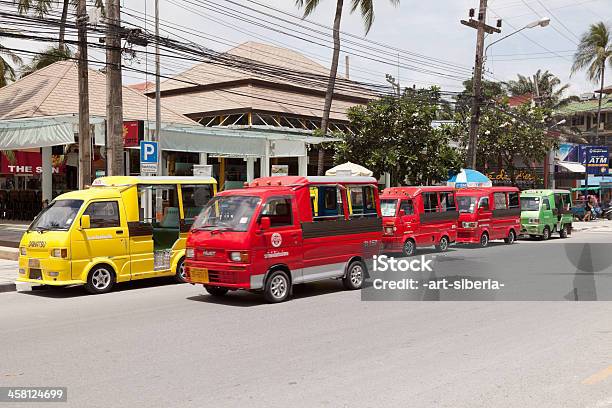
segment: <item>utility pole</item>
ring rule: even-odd
[[[124,175],[125,171],[124,166],[123,129],[122,94],[121,53],[120,12],[120,7],[119,0],[107,0],[107,15],[108,27],[106,37],[106,47],[107,45],[106,58],[107,65],[106,74],[106,83],[107,103],[106,107],[107,119],[106,123],[107,137],[109,144],[107,147],[107,155],[109,175]]]
[[[484,37],[485,33],[491,34],[495,32],[499,33],[501,30],[486,24],[487,0],[480,0],[479,11],[476,19],[474,19],[474,9],[470,9],[470,20],[461,20],[462,24],[468,26],[477,30],[477,40],[473,81],[473,95],[471,113],[471,121],[470,125],[468,149],[465,166],[469,168],[475,169],[476,165],[478,128],[479,127],[480,111],[482,100],[482,73],[483,67]]]
[[[155,96],[156,120],[154,141],[160,142],[161,122],[161,108],[160,75],[161,75],[160,68],[160,64],[159,35],[159,0],[155,0],[155,34],[156,38],[155,47],[155,68],[156,72],[155,85],[156,83]],[[164,163],[162,156],[163,154],[160,149],[160,162]],[[164,174],[160,167],[160,174]]]
[[[88,18],[86,12],[86,0],[78,0],[77,7],[78,45],[79,52],[78,65],[79,116],[79,189],[84,189],[86,186],[91,184],[91,142],[89,116],[89,100],[88,77],[87,29],[87,24]]]
[[[349,54],[345,55],[345,79],[347,80],[351,79],[349,77],[350,73],[349,68]]]

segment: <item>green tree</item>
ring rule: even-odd
[[[599,104],[597,114],[597,129],[599,129],[601,118],[601,111],[606,66],[609,63],[612,67],[612,39],[610,27],[603,22],[590,25],[589,30],[581,36],[580,42],[574,55],[574,61],[572,67],[572,74],[580,70],[586,69],[586,75],[589,80],[595,83],[600,82]]]
[[[517,80],[510,80],[505,85],[510,95],[517,96],[528,94],[536,95],[536,85],[540,95],[543,106],[553,109],[557,109],[580,99],[576,96],[565,97],[564,95],[569,87],[569,84],[562,85],[560,79],[546,69],[546,71],[538,70],[534,76],[525,76],[517,73]]]
[[[20,57],[12,51],[1,44],[0,45],[0,88],[5,86],[16,79],[15,69],[9,62],[7,58],[11,60],[13,64],[19,65],[23,62]]]
[[[458,111],[465,112],[470,111],[472,102],[473,82],[472,78],[463,82],[464,90],[457,96],[456,101],[455,110]],[[501,83],[493,81],[483,80],[482,83],[482,94],[484,100],[497,100],[506,97],[507,95]]]
[[[377,175],[381,175],[388,170],[391,174],[393,184],[429,184],[447,180],[449,172],[459,170],[462,160],[459,151],[451,147],[450,133],[444,129],[434,129],[431,124],[443,108],[438,90],[434,88],[422,90],[406,90],[401,98],[387,97],[372,101],[365,106],[357,106],[349,109],[348,114],[354,134],[343,135],[343,142],[336,146],[336,162],[350,161],[364,165],[370,169]]]
[[[62,48],[58,47],[51,47],[47,49],[41,53],[36,55],[29,64],[22,66],[20,72],[20,77],[22,78],[32,73],[56,62],[66,60],[72,58],[72,54],[69,48]]]
[[[505,101],[501,102],[489,103],[482,111],[480,122],[477,149],[477,167],[481,170],[492,166],[502,168],[508,172],[513,184],[515,184],[518,167],[528,167],[535,162],[542,162],[552,147],[556,148],[558,144],[557,140],[547,135],[547,123],[551,110],[544,107],[534,107],[524,104],[512,109]],[[470,115],[458,112],[456,116],[456,125],[450,130],[453,134],[452,139],[457,140],[464,149],[468,145]]]
[[[335,83],[337,74],[340,46],[340,25],[342,14],[344,0],[336,0],[336,7],[333,26],[333,53],[322,117],[321,128],[323,135],[327,133]],[[363,19],[365,27],[366,35],[369,31],[374,21],[374,0],[351,0],[351,13],[355,12],[358,8]],[[304,11],[304,17],[308,16],[313,13],[319,4],[321,0],[296,0],[296,6]],[[323,175],[324,157],[324,149],[319,149],[317,173]],[[394,5],[398,5],[400,0],[388,0]]]

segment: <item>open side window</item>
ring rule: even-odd
[[[105,228],[120,227],[120,219],[118,201],[101,201],[90,203],[82,215],[90,215],[90,224],[91,228]]]
[[[272,228],[277,227],[294,225],[293,224],[292,202],[290,198],[282,197],[273,197],[268,199],[263,208],[260,214],[260,217],[270,217],[270,225]]]
[[[313,219],[313,221],[322,221],[342,219],[344,218],[344,210],[343,195],[339,186],[333,185],[323,185],[321,186],[314,186],[310,188],[311,207]]]
[[[374,187],[370,186],[352,186],[347,189],[347,193],[349,200],[349,215],[352,217],[377,216]]]

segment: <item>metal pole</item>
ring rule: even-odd
[[[155,81],[156,87],[155,94],[156,110],[155,139],[161,146],[161,137],[160,133],[161,129],[161,112],[160,89],[160,59],[159,42],[156,40],[155,47],[155,64],[156,76]],[[159,38],[159,0],[155,0],[155,34],[156,38]],[[161,164],[164,165],[163,154],[160,147],[159,153]],[[164,170],[160,168],[160,173],[164,175]]]
[[[477,36],[477,42],[475,60],[473,84],[473,96],[471,114],[471,121],[470,125],[468,149],[466,160],[466,167],[475,169],[476,165],[477,149],[477,142],[479,122],[480,115],[481,93],[482,69],[483,65],[484,37],[485,31],[487,4],[487,0],[480,0],[478,19]]]
[[[79,189],[82,189],[91,183],[91,143],[89,115],[88,65],[87,64],[88,57],[87,50],[87,25],[86,0],[78,0],[77,7],[78,41],[79,45],[78,72],[79,108]]]

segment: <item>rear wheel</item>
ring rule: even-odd
[[[365,272],[365,268],[364,264],[360,261],[352,261],[349,265],[346,275],[342,279],[344,287],[349,290],[353,290],[360,289],[363,283]]]
[[[85,286],[86,290],[91,294],[100,294],[110,292],[114,285],[114,274],[110,266],[105,265],[101,265],[93,268],[90,272],[88,276],[87,282]]]
[[[449,241],[448,237],[444,236],[442,236],[438,244],[435,246],[438,251],[444,252],[448,250],[449,245]]]
[[[489,242],[489,236],[487,232],[483,232],[480,238],[479,245],[483,248],[488,246]]]
[[[548,226],[546,226],[543,231],[541,238],[543,240],[548,240],[550,237],[550,230]]]
[[[567,225],[563,225],[559,232],[560,238],[567,238],[568,236],[568,227]]]
[[[291,284],[287,274],[281,270],[273,271],[267,280],[264,291],[264,295],[266,300],[271,303],[277,303],[285,301],[289,297],[291,286]]]
[[[415,242],[411,239],[407,239],[405,243],[404,244],[402,251],[403,255],[407,257],[412,256],[414,255],[415,251]]]
[[[513,244],[515,242],[516,238],[516,233],[513,231],[515,230],[510,230],[509,234],[508,234],[507,238],[504,239],[505,243],[509,244]]]
[[[222,297],[227,294],[228,290],[227,288],[217,286],[205,285],[204,286],[204,287],[209,294],[215,297]]]
[[[185,272],[184,259],[182,259],[177,263],[176,272],[174,276],[175,281],[179,283],[187,283],[186,274]]]

